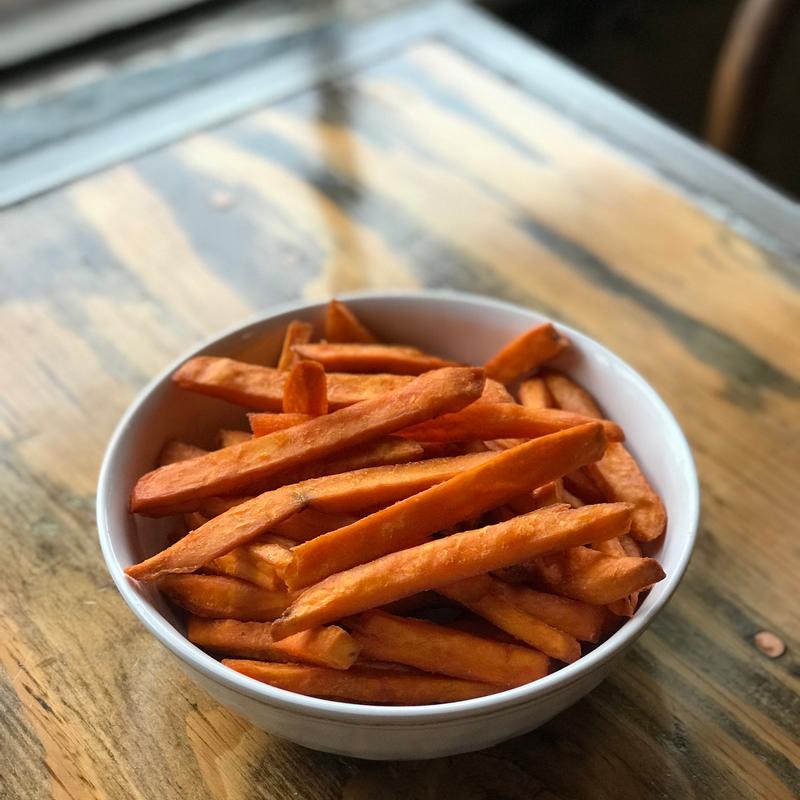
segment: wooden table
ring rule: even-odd
[[[48,154],[8,179],[1,231],[0,419],[2,520],[0,524],[0,797],[7,798],[551,798],[790,798],[800,791],[797,622],[800,365],[797,207],[714,155],[678,135],[472,11],[448,5],[409,13],[343,34],[333,52],[298,53],[170,101],[171,109],[153,106]],[[536,732],[482,753],[419,763],[367,763],[308,751],[260,732],[209,700],[133,617],[111,586],[95,539],[94,494],[98,463],[115,421],[148,378],[197,340],[276,302],[359,288],[454,287],[509,299],[575,325],[618,352],[650,380],[675,412],[692,442],[703,486],[702,527],[694,560],[678,594],[609,680],[579,704]],[[766,628],[788,644],[784,655],[772,660],[755,647],[754,635]]]

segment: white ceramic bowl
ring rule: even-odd
[[[321,324],[325,303],[286,304],[209,340],[168,367],[140,393],[121,420],[111,440],[102,465],[97,493],[97,522],[102,550],[111,576],[128,605],[154,636],[176,656],[188,675],[224,705],[269,732],[317,750],[371,759],[414,759],[436,757],[481,749],[536,728],[592,690],[609,672],[615,660],[637,639],[673,594],[686,568],[695,542],[699,501],[697,476],[688,444],[676,421],[654,390],[628,365],[589,337],[560,324],[573,343],[575,351],[559,363],[594,393],[610,417],[623,424],[629,445],[666,505],[669,519],[666,536],[651,550],[666,570],[666,578],[652,589],[636,613],[619,631],[580,660],[536,682],[487,697],[440,705],[397,707],[355,705],[303,696],[265,685],[228,669],[186,640],[181,621],[154,588],[128,579],[122,569],[161,548],[168,530],[166,522],[132,517],[127,510],[128,493],[137,478],[153,467],[160,447],[169,436],[209,443],[212,432],[241,418],[241,411],[215,400],[179,390],[171,385],[170,374],[185,359],[201,353],[231,356],[268,364],[276,359],[286,324],[295,317]],[[480,364],[510,339],[543,319],[538,313],[491,299],[449,292],[402,293],[354,294],[343,298],[384,340],[408,343],[456,361]]]

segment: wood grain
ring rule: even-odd
[[[18,798],[367,798],[490,797],[529,798],[790,798],[800,792],[798,673],[796,502],[800,488],[800,373],[798,263],[750,240],[699,208],[691,196],[461,50],[427,38],[330,85],[319,86],[247,116],[8,210],[1,231],[0,426],[0,587],[0,796]],[[702,529],[696,554],[680,591],[611,677],[590,696],[539,730],[482,753],[426,762],[372,764],[306,751],[254,729],[218,706],[187,680],[162,648],[139,626],[110,585],[96,542],[93,517],[95,477],[104,445],[117,418],[147,378],[197,340],[274,302],[365,287],[404,288],[449,286],[513,300],[575,325],[612,348],[648,378],[674,410],[692,442],[703,485]],[[755,648],[752,637],[765,628],[787,641],[787,653],[772,661]],[[226,208],[212,202],[219,190],[231,195]]]

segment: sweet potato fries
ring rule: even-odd
[[[550,364],[571,345],[549,322],[522,333],[481,367],[459,366],[451,360],[399,343],[383,343],[348,307],[334,299],[327,308],[322,341],[308,320],[290,322],[274,367],[209,356],[190,358],[172,376],[176,386],[243,406],[239,430],[223,429],[198,444],[167,440],[155,466],[131,487],[130,510],[143,516],[176,516],[181,531],[168,545],[126,568],[129,578],[152,583],[187,614],[187,638],[237,672],[280,689],[341,701],[410,705],[456,702],[532,682],[570,663],[635,613],[650,587],[665,576],[648,543],[662,537],[667,523],[663,504],[625,444],[621,426],[606,418],[588,391]]]

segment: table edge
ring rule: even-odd
[[[782,255],[800,259],[800,205],[741,166],[670,125],[478,8],[450,0],[433,4],[401,10],[338,34],[341,50],[321,65],[313,50],[304,48],[275,58],[269,62],[133,112],[119,119],[0,165],[0,209],[7,208],[68,183],[236,117],[266,103],[274,102],[314,86],[322,72],[328,78],[340,78],[366,64],[384,59],[401,48],[426,37],[436,37],[495,72],[624,153],[629,153],[715,217],[758,245]],[[800,269],[789,276],[800,277]]]

